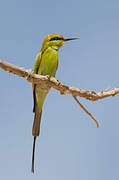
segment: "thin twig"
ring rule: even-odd
[[[77,96],[74,96],[72,95],[75,100],[86,113],[95,121],[97,128],[99,128],[99,124],[97,120],[93,117],[91,113],[89,112],[88,111],[79,101],[76,97]]]

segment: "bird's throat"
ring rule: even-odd
[[[51,46],[52,49],[56,51],[58,51],[59,48],[56,46]]]

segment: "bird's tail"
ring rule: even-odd
[[[39,109],[36,105],[34,116],[34,119],[32,131],[32,134],[34,137],[39,136],[40,132],[40,125],[42,113],[42,109],[40,112]]]
[[[37,106],[36,105],[35,110],[34,119],[32,131],[32,135],[34,136],[33,146],[32,159],[32,169],[31,170],[34,174],[34,161],[35,151],[35,147],[36,137],[39,136],[40,132],[40,123],[41,121],[42,109],[39,113],[39,110]]]

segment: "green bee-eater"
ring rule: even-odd
[[[40,52],[37,54],[36,59],[34,65],[34,73],[36,74],[43,75],[47,75],[55,77],[56,72],[58,65],[58,51],[59,49],[66,41],[78,39],[79,38],[73,38],[65,39],[62,35],[53,34],[46,36],[46,37],[43,42]],[[33,147],[32,162],[32,172],[34,172],[34,161],[35,145],[36,137],[39,136],[40,132],[40,126],[42,111],[42,109],[46,96],[48,93],[50,89],[41,84],[33,84],[33,93],[34,105],[33,109],[34,115],[34,120],[33,125],[32,134],[34,137]]]

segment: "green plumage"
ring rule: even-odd
[[[47,75],[55,77],[56,72],[58,65],[58,51],[59,49],[64,43],[66,41],[77,39],[77,38],[64,39],[62,35],[51,34],[51,35],[46,36],[46,38],[44,40],[40,51],[36,57],[36,59],[34,65],[34,74],[45,75]],[[34,105],[33,109],[34,115],[34,119],[32,131],[32,135],[34,136],[33,148],[32,161],[32,172],[34,172],[34,161],[35,145],[36,137],[39,136],[40,132],[40,125],[41,121],[42,109],[45,99],[50,89],[44,85],[42,84],[33,84],[33,93]]]
[[[34,65],[34,72],[35,74],[44,75],[55,76],[58,65],[58,49],[62,46],[64,42],[60,40],[55,41],[57,40],[50,41],[50,39],[54,37],[58,37],[61,39],[64,37],[57,35],[48,35],[44,40],[41,50],[36,57],[36,59]],[[32,131],[32,135],[34,136],[33,150],[32,161],[32,172],[34,172],[34,161],[35,145],[36,137],[39,136],[40,132],[40,125],[41,121],[42,109],[45,99],[50,89],[41,84],[33,84],[33,95],[34,105],[33,109],[34,115],[34,119]]]
[[[53,47],[48,47],[43,53],[39,52],[36,58],[34,66],[34,73],[41,75],[46,75],[55,76],[58,64],[58,50],[51,48]],[[35,84],[37,85],[33,85],[33,90],[34,106],[33,110],[36,115],[37,112],[37,114],[42,112],[42,108],[47,94],[49,91],[49,89],[40,84]],[[40,127],[37,126],[37,124],[40,125],[40,121],[39,123],[41,116],[40,118],[36,118],[36,116],[34,116],[34,121],[32,133],[33,136],[39,136],[40,131]]]

